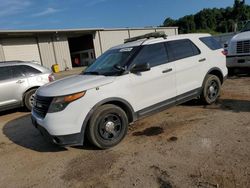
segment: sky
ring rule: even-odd
[[[213,8],[215,7],[220,8],[234,5],[234,0],[0,0],[0,29],[55,29],[78,28],[103,28],[136,27],[158,26],[162,24],[166,17],[177,18],[184,16],[188,14],[193,14],[204,8]],[[250,4],[250,0],[246,0],[246,4]]]

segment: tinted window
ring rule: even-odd
[[[25,75],[32,75],[41,73],[42,72],[32,67],[25,65],[21,65],[22,69],[23,70],[24,70]]]
[[[166,43],[167,45],[168,54],[169,58],[169,61],[173,61],[189,57],[194,56],[200,54],[200,50],[189,40],[187,39],[183,39],[185,40],[180,40],[170,41]]]
[[[0,81],[10,79],[12,78],[12,73],[10,68],[8,67],[0,67]]]
[[[12,73],[14,78],[20,77],[24,77],[25,76],[24,72],[22,68],[22,66],[11,66]]]
[[[159,43],[150,45],[143,46],[143,47],[139,53],[134,60],[134,62],[132,63],[139,64],[149,63],[151,67],[152,67],[166,63],[167,63],[167,56],[166,49],[163,43]]]
[[[201,40],[201,41],[212,50],[215,50],[223,48],[222,47],[220,43],[212,37],[203,37],[199,39]]]

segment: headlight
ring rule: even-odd
[[[49,108],[48,113],[52,113],[61,111],[65,109],[69,103],[70,103],[78,99],[79,99],[84,96],[86,92],[84,91],[82,92],[81,92],[65,96],[55,97],[52,101]]]

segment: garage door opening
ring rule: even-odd
[[[95,59],[94,46],[93,41],[93,37],[90,33],[89,35],[84,35],[84,36],[68,38],[69,45],[71,57],[72,65],[72,67],[78,67],[89,66]]]

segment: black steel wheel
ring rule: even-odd
[[[128,126],[128,119],[126,114],[122,109],[117,106],[111,104],[107,104],[100,107],[95,111],[90,119],[89,125],[88,126],[87,135],[90,142],[96,146],[102,149],[106,149],[114,146],[121,142],[122,140],[125,136],[127,132]]]
[[[212,104],[217,100],[220,95],[221,89],[221,82],[219,78],[215,75],[208,75],[205,80],[202,93],[201,96],[202,101],[206,104]]]

